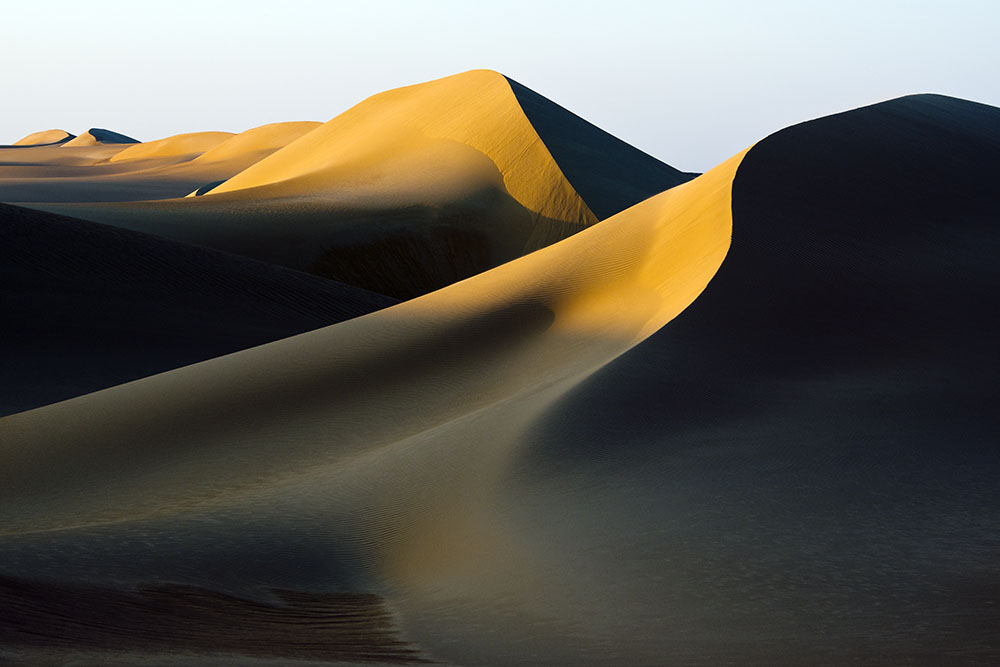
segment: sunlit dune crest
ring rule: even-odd
[[[281,182],[286,189],[322,187],[322,183],[335,184],[343,175],[360,172],[378,163],[426,151],[443,152],[468,146],[491,159],[502,176],[505,188],[517,202],[541,216],[586,225],[596,220],[566,180],[524,114],[504,77],[494,71],[478,70],[375,95],[214,189],[213,195]]]
[[[254,128],[240,133],[207,151],[197,159],[201,161],[223,160],[248,153],[278,150],[295,140],[321,126],[320,122],[310,121],[273,123]]]
[[[194,154],[202,154],[216,147],[235,136],[229,132],[197,132],[177,135],[150,142],[140,143],[128,148],[112,157],[109,161],[114,162],[145,159],[184,156]]]
[[[12,145],[19,146],[50,145],[55,144],[64,143],[76,137],[64,130],[54,129],[31,133],[16,142]]]

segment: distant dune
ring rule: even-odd
[[[227,179],[206,179],[202,195],[179,202],[43,206],[47,210],[213,247],[342,281],[398,298],[412,298],[483,271],[567,237],[599,220],[571,183],[526,114],[508,79],[497,73],[479,70],[376,95]],[[592,170],[596,175],[584,184],[603,215],[691,178],[616,139],[520,86],[520,96],[530,101],[533,116],[576,174]],[[578,135],[575,147],[552,126],[569,123]],[[606,195],[615,183],[627,183],[619,200]]]
[[[257,127],[181,163],[141,170],[150,179],[178,173],[217,175],[246,160],[239,172],[197,186],[202,195],[161,201],[36,203],[33,208],[0,207],[0,271],[9,321],[0,350],[7,407],[42,406],[0,419],[0,602],[0,658],[17,662],[286,664],[290,661],[534,665],[988,665],[1000,660],[999,626],[1000,418],[992,405],[1000,363],[997,342],[1000,109],[934,94],[905,97],[788,127],[696,177],[665,165],[496,72],[476,71],[376,95],[325,124]],[[23,187],[35,167],[55,192],[59,178],[137,180],[129,165],[45,146],[5,149],[0,193]],[[55,215],[53,210],[112,223],[108,226]]]
[[[194,154],[200,155],[216,147],[235,136],[232,132],[199,132],[176,135],[155,141],[143,143],[130,147],[110,158],[109,162],[169,157],[188,156]]]
[[[74,138],[76,136],[62,130],[54,129],[29,134],[12,145],[19,146],[46,145],[64,143]]]
[[[120,143],[75,145],[58,152],[53,151],[54,146],[23,147],[16,152],[7,151],[0,166],[0,200],[21,203],[100,202],[139,201],[182,197],[206,185],[222,182],[319,124],[287,123],[255,128],[239,135],[225,132],[205,132],[178,135],[146,143],[124,144]]]
[[[122,134],[108,130],[99,128],[91,128],[91,129],[63,144],[67,147],[90,146],[96,144],[124,144],[139,143],[137,140]]]

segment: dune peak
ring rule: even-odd
[[[120,133],[101,128],[91,128],[78,136],[66,142],[63,146],[87,146],[99,144],[133,144],[140,143],[138,140]]]

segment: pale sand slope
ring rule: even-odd
[[[544,616],[557,646],[531,645],[547,657],[608,658],[587,607],[564,608],[564,581],[550,577],[545,542],[515,528],[494,507],[509,472],[529,442],[522,437],[529,425],[572,386],[676,316],[703,290],[727,253],[731,229],[730,190],[740,155],[709,173],[632,208],[558,244],[426,296],[334,326],[3,419],[0,520],[7,571],[35,577],[53,560],[36,557],[52,537],[76,556],[72,567],[63,562],[63,576],[77,576],[85,568],[91,581],[122,584],[150,579],[212,586],[245,594],[262,586],[323,590],[372,590],[387,596],[404,617],[417,613],[446,632],[450,622],[436,617],[450,604],[461,604],[463,619],[487,621],[510,605],[519,610],[510,629],[521,634],[523,620]],[[109,551],[89,540],[112,534],[118,546]],[[432,651],[447,657],[448,647],[428,631]],[[489,638],[477,631],[466,639],[489,651]],[[567,647],[564,633],[582,634]],[[157,565],[144,549],[155,544]],[[159,539],[169,534],[177,539],[169,546]]]
[[[64,143],[76,137],[64,130],[54,129],[31,133],[13,144],[15,146],[23,146],[46,145],[57,144]]]
[[[312,121],[294,121],[268,124],[245,131],[237,135],[206,152],[196,160],[203,162],[223,160],[249,153],[270,153],[280,149],[306,134],[320,127],[323,123]]]
[[[234,133],[212,131],[181,134],[150,142],[140,143],[130,147],[109,159],[111,163],[129,160],[145,160],[149,159],[198,156],[218,146],[224,142],[236,136]]]
[[[88,146],[52,146],[0,149],[0,202],[39,202],[128,201],[171,198],[182,196],[207,183],[218,183],[243,170],[319,124],[315,123],[281,123],[251,129],[237,135],[226,132],[209,132],[182,134],[151,142],[131,144],[95,144]]]
[[[177,201],[111,205],[49,206],[45,209],[209,246],[322,275],[401,298],[419,295],[498,265],[573,234],[598,220],[584,200],[590,196],[608,211],[607,185],[642,182],[645,189],[622,185],[622,190],[652,195],[690,177],[615,139],[536,94],[532,100],[534,126],[505,76],[482,69],[376,95],[312,131],[200,197]],[[568,120],[576,130],[576,145],[559,136],[553,143],[577,173],[591,171],[602,176],[581,196],[544,142],[553,125]]]
[[[394,300],[349,286],[245,258],[81,220],[0,204],[0,293],[4,307],[5,328],[0,343],[0,415],[25,410],[332,324],[394,304]]]

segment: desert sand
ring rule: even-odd
[[[90,663],[246,664],[439,662],[446,664],[988,664],[999,657],[997,419],[990,402],[997,372],[996,165],[1000,163],[1000,109],[937,95],[910,96],[786,128],[696,178],[661,163],[499,73],[475,71],[376,95],[324,124],[265,126],[189,152],[186,138],[139,144],[104,157],[57,157],[71,145],[0,149],[20,157],[0,171],[0,194],[36,178],[38,199],[0,208],[5,298],[16,317],[7,341],[9,408],[35,407],[0,419],[0,647],[0,657]],[[150,182],[184,168],[193,176],[242,159],[241,169],[162,200],[121,200],[133,163],[181,160],[143,171]],[[70,200],[74,179],[119,183],[102,199]]]
[[[13,143],[14,146],[26,146],[47,145],[64,143],[76,137],[60,129],[53,129],[32,133]]]

